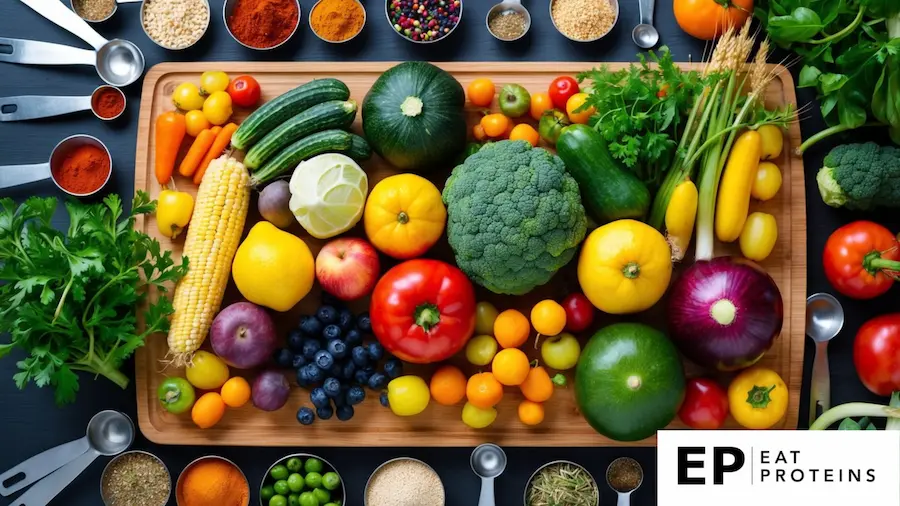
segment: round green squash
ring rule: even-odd
[[[681,360],[675,347],[663,333],[649,326],[637,323],[617,323],[597,331],[586,345],[576,366],[575,386],[576,400],[580,411],[591,426],[602,435],[617,441],[637,441],[650,437],[673,420],[683,400],[685,392],[685,379]]]
[[[361,112],[365,136],[376,153],[397,168],[411,171],[426,172],[438,167],[454,162],[466,146],[467,128],[464,113],[465,93],[460,83],[447,72],[427,62],[412,61],[399,64],[386,71],[377,79],[364,99]]]

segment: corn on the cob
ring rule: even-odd
[[[210,163],[197,194],[195,210],[187,233],[183,254],[188,257],[190,264],[189,272],[176,286],[173,303],[175,310],[168,335],[169,352],[175,365],[179,366],[190,362],[193,352],[199,348],[206,337],[214,317],[219,310],[230,274],[232,261],[242,234],[250,200],[250,187],[249,174],[243,164],[226,154]]]

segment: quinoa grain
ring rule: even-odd
[[[143,7],[143,15],[142,24],[149,37],[162,46],[169,49],[183,49],[192,45],[198,41],[206,31],[210,18],[209,5],[203,0],[146,0]]]
[[[565,35],[573,39],[585,41],[596,39],[610,31],[615,21],[616,15],[609,0],[553,0],[551,7],[551,16],[558,29]]]
[[[427,464],[411,459],[401,459],[386,464],[373,475],[365,493],[365,506],[444,506],[445,502],[444,488],[439,476]]]

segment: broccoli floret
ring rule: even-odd
[[[881,147],[873,142],[862,144],[849,144],[836,147],[825,158],[824,165],[819,171],[816,178],[820,194],[827,205],[857,210],[867,210],[877,207],[900,207],[900,149],[892,147]]]
[[[586,218],[577,183],[567,172],[561,159],[541,148],[533,148],[526,141],[502,141],[486,145],[455,168],[446,183],[442,195],[448,210],[447,234],[459,267],[475,282],[496,293],[521,295],[549,281],[555,272],[571,260],[586,232]]]

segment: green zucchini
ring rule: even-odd
[[[350,96],[350,92],[346,84],[339,80],[331,78],[324,78],[311,81],[297,87],[267,102],[261,106],[244,120],[232,137],[231,142],[233,148],[245,151],[271,131],[290,118],[315,105],[324,102],[334,100],[347,100]]]
[[[342,153],[353,158],[356,162],[361,162],[369,159],[373,153],[370,145],[363,137],[351,133],[351,144],[349,148]]]
[[[351,148],[354,135],[342,130],[332,129],[314,133],[295,142],[286,147],[259,169],[252,174],[251,183],[255,186],[269,181],[295,168],[302,161],[323,153],[334,152],[346,153]]]
[[[645,184],[632,173],[622,168],[609,152],[606,142],[599,133],[585,125],[577,124],[566,127],[562,132],[556,144],[557,154],[564,162],[568,171],[579,184],[583,203],[591,218],[599,224],[626,218],[643,220],[648,212],[651,200],[649,191]]]
[[[244,159],[244,164],[251,172],[259,168],[277,153],[292,143],[316,132],[334,128],[347,128],[355,118],[357,110],[357,103],[351,99],[347,101],[329,101],[315,105],[291,118],[267,134],[248,151]]]

